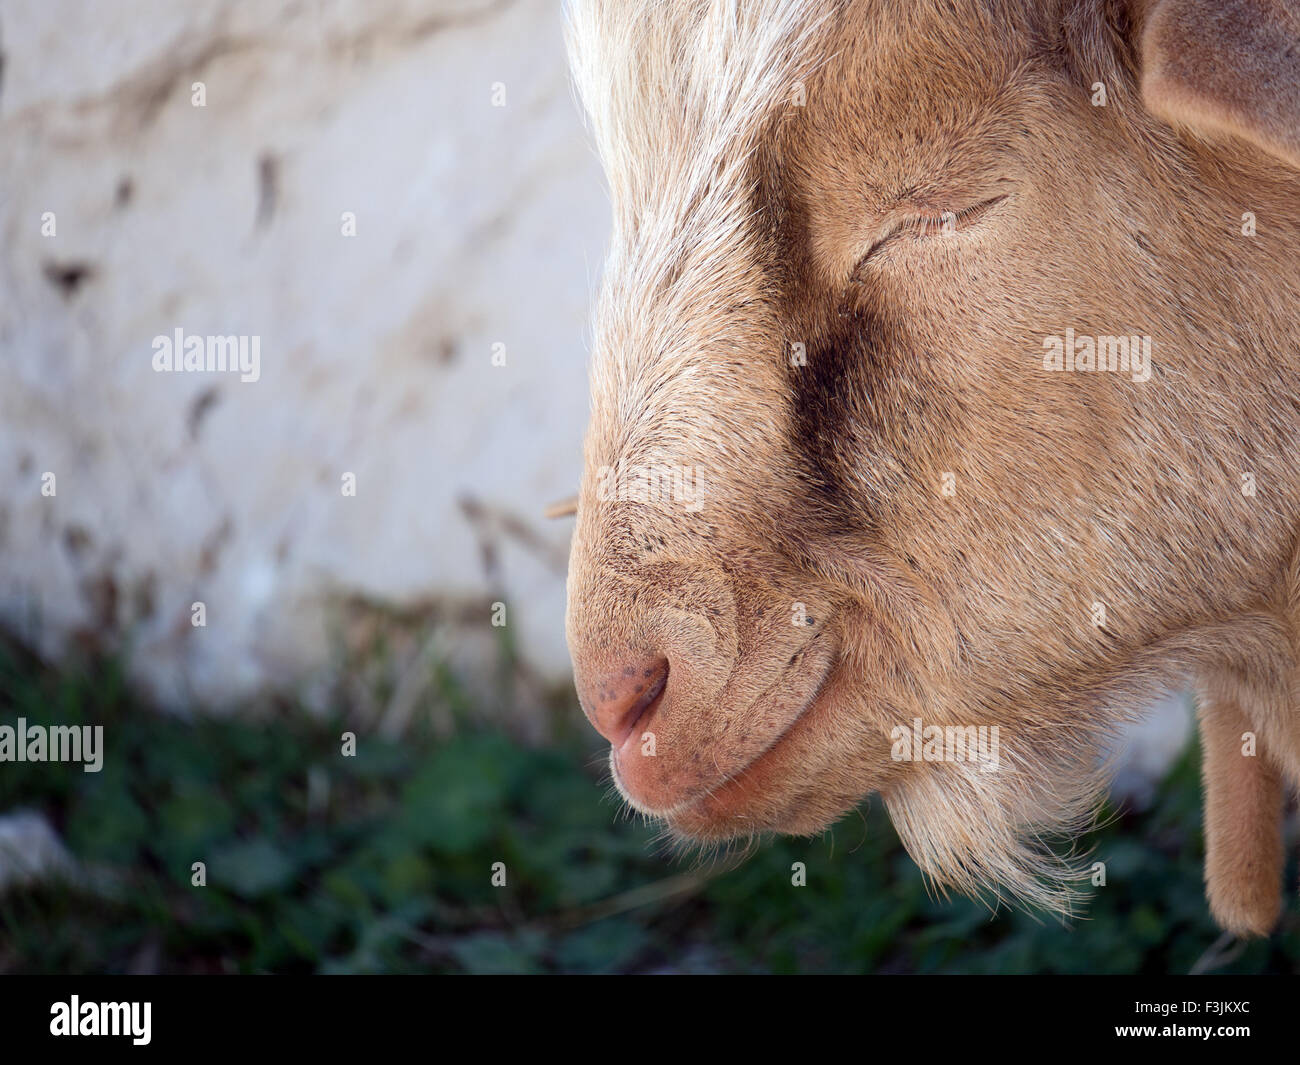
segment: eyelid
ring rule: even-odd
[[[863,256],[859,259],[852,272],[855,276],[879,251],[898,238],[910,233],[917,239],[924,239],[928,236],[941,234],[947,212],[941,215],[916,213],[902,219],[885,234],[874,242]],[[1007,196],[1002,194],[951,213],[958,233],[963,225],[968,226],[981,218],[990,210],[1005,200]]]

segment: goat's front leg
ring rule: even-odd
[[[1246,734],[1255,731],[1236,698],[1206,684],[1199,713],[1203,763],[1204,813],[1206,847],[1205,876],[1211,912],[1220,927],[1241,936],[1267,936],[1277,922],[1282,906],[1284,783],[1267,752],[1257,748],[1250,754]]]

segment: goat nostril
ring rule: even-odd
[[[595,728],[617,748],[621,747],[642,717],[663,691],[668,677],[668,663],[666,659],[660,659],[624,666],[621,670],[598,679],[595,690],[595,698],[587,701],[590,706],[589,716]]]

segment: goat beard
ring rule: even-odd
[[[922,872],[941,889],[949,888],[997,907],[1005,897],[1019,905],[1072,916],[1088,894],[1084,885],[1093,876],[1085,858],[1068,841],[1094,827],[1110,781],[1113,765],[1092,755],[1098,748],[1097,736],[1059,735],[1049,750],[1024,751],[1004,740],[996,772],[984,772],[976,762],[925,763],[881,796],[901,841]]]

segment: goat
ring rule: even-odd
[[[589,424],[568,579],[567,635],[582,709],[611,744],[611,772],[626,802],[688,841],[818,832],[871,792],[880,794],[910,855],[936,883],[1065,913],[1080,899],[1081,862],[1052,842],[1085,830],[1107,785],[1106,742],[1161,689],[1194,680],[1204,758],[1208,902],[1221,927],[1243,935],[1266,935],[1280,915],[1285,791],[1300,783],[1300,198],[1300,2],[1281,0],[570,0],[566,17],[571,66],[610,185],[614,226],[594,323]],[[953,730],[995,738],[952,755]],[[676,498],[688,470],[693,499]]]

